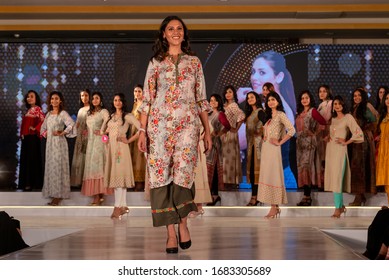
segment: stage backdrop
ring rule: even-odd
[[[143,84],[145,72],[151,55],[151,44],[92,44],[58,43],[25,44],[3,43],[0,50],[0,109],[0,191],[15,190],[18,182],[18,171],[20,150],[19,131],[22,116],[25,111],[23,98],[29,89],[35,89],[39,94],[44,104],[47,100],[48,94],[53,90],[59,90],[64,94],[67,111],[75,118],[78,110],[79,91],[85,88],[102,92],[105,104],[110,104],[114,93],[124,92],[132,105],[133,98],[133,86],[138,83]],[[258,55],[269,50],[284,56],[286,69],[290,72],[295,96],[307,88],[317,97],[317,87],[321,84],[327,84],[332,87],[334,94],[341,94],[350,103],[353,89],[360,85],[366,87],[371,95],[371,102],[375,104],[375,91],[380,84],[389,84],[389,47],[385,45],[304,45],[296,44],[290,45],[268,44],[210,44],[192,44],[193,49],[202,61],[206,80],[208,96],[215,93],[221,94],[225,85],[233,85],[238,89],[253,88],[251,76],[253,63]],[[295,188],[294,178],[286,178],[288,188]],[[293,155],[291,159],[291,168],[295,173],[295,165]],[[244,134],[240,142],[244,149]],[[46,103],[42,109],[47,110]]]

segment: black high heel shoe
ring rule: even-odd
[[[217,202],[220,202],[221,204],[221,200],[220,196],[218,196],[214,199],[212,196],[213,201],[209,203],[206,204],[206,206],[215,206]]]
[[[178,253],[178,247],[179,246],[175,247],[166,248],[166,253],[170,254],[174,254]],[[167,244],[169,239],[169,237],[167,240]]]
[[[191,246],[191,239],[187,241],[183,242],[181,242],[180,231],[178,228],[178,239],[180,248],[184,250],[189,249]],[[188,231],[189,233],[189,230]]]

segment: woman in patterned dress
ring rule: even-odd
[[[221,205],[221,199],[217,191],[224,189],[223,174],[223,162],[222,143],[221,136],[228,132],[231,127],[224,112],[224,108],[222,99],[219,94],[213,94],[210,98],[209,102],[212,109],[212,111],[209,115],[209,121],[211,132],[212,142],[212,146],[206,156],[206,160],[208,179],[209,187],[211,191],[212,198],[212,202],[208,203],[207,206],[213,206],[220,201]]]
[[[135,142],[130,143],[130,148],[132,160],[134,176],[135,184],[135,191],[144,191],[145,187],[145,179],[146,161],[145,157],[143,153],[139,151],[138,146],[138,141],[133,141]],[[140,115],[138,111],[139,108],[142,103],[143,95],[143,85],[137,84],[134,88],[134,103],[132,113],[139,121],[140,119]],[[132,126],[130,135],[132,136],[139,132],[136,127]]]
[[[107,151],[107,156],[104,175],[104,186],[114,190],[115,199],[113,212],[111,216],[112,219],[121,219],[121,216],[129,212],[129,208],[127,206],[127,188],[134,188],[134,180],[132,166],[132,160],[128,143],[129,144],[136,140],[140,134],[136,134],[127,139],[126,135],[130,125],[132,125],[139,129],[139,122],[132,113],[127,113],[127,106],[125,97],[123,93],[119,93],[114,96],[110,117],[107,123],[106,133],[109,137]]]
[[[100,206],[104,201],[104,194],[113,194],[112,189],[107,188],[104,182],[104,170],[106,159],[105,146],[102,137],[106,129],[106,125],[109,118],[109,112],[104,107],[102,94],[99,92],[94,92],[91,97],[90,108],[87,115],[86,122],[88,133],[88,142],[86,151],[84,175],[81,194],[88,196],[93,196],[93,201],[89,204],[92,206]]]
[[[376,169],[376,186],[385,186],[385,192],[387,193],[388,203],[389,205],[389,162],[388,158],[389,150],[389,94],[388,92],[384,94],[382,101],[383,100],[382,106],[380,108],[380,117],[378,122],[377,131],[377,135],[376,140],[379,140],[378,151]]]
[[[234,87],[229,85],[224,88],[223,94],[225,114],[229,123],[230,123],[231,129],[225,134],[221,137],[222,141],[223,157],[223,179],[226,189],[236,188],[242,180],[242,169],[240,151],[240,147],[238,133],[240,127],[245,120],[245,116],[244,112],[240,109],[237,103],[237,96],[236,91]]]
[[[314,107],[315,105],[313,96],[307,89],[301,92],[298,98],[297,113],[296,117],[297,143],[296,148],[298,175],[298,187],[304,189],[304,195],[301,201],[296,206],[311,206],[312,202],[311,193],[311,186],[314,185],[321,186],[319,181],[320,177],[321,169],[320,163],[316,160],[317,152],[317,140],[316,135],[318,131],[318,124],[325,125],[326,121]]]
[[[332,102],[333,114],[329,134],[325,140],[328,141],[326,149],[324,187],[326,191],[332,191],[334,195],[335,213],[331,216],[334,218],[340,218],[341,214],[346,213],[346,209],[343,203],[343,196],[342,192],[351,192],[351,174],[349,165],[349,161],[347,149],[347,145],[353,143],[362,143],[364,140],[363,132],[353,117],[348,112],[342,97],[337,95]],[[352,137],[348,139],[347,135],[350,131]]]
[[[90,95],[90,91],[87,89],[80,91],[80,108],[77,115],[76,125],[77,131],[77,136],[75,144],[71,169],[71,175],[70,182],[71,186],[81,186],[84,174],[85,158],[88,140],[87,138],[88,134],[87,127],[86,123],[87,113],[90,107],[89,103]]]
[[[208,119],[209,104],[206,99],[205,82],[201,63],[198,57],[193,56],[190,48],[187,28],[182,20],[176,16],[168,16],[160,25],[158,38],[153,47],[154,55],[149,63],[145,79],[143,103],[139,109],[141,116],[141,125],[138,146],[141,151],[148,152],[147,165],[150,188],[150,197],[153,221],[153,226],[167,226],[167,232],[166,253],[178,253],[177,241],[182,249],[188,249],[191,245],[191,239],[187,224],[187,216],[192,211],[198,211],[194,200],[194,171],[197,158],[201,122],[204,128],[204,147],[206,152],[211,146],[211,140]],[[178,241],[175,229],[175,224],[179,224],[178,229]]]
[[[328,136],[329,132],[329,127],[332,115],[332,100],[333,98],[331,88],[327,85],[319,85],[318,90],[319,99],[321,102],[317,110],[326,121],[326,125],[319,125],[319,130],[316,137],[317,139],[317,153],[316,158],[317,162],[316,165],[321,167],[320,177],[318,180],[319,191],[323,191],[324,181],[324,172],[326,152],[326,147],[327,143],[324,139]]]
[[[295,129],[283,110],[283,105],[279,94],[275,92],[270,92],[266,98],[266,109],[267,121],[264,126],[264,134],[261,152],[260,172],[258,184],[259,190],[258,200],[264,203],[271,204],[271,208],[265,218],[269,219],[276,218],[281,212],[278,204],[286,204],[287,200],[283,169],[281,150],[281,145],[290,139],[295,133]]]
[[[41,109],[41,101],[38,93],[30,89],[24,98],[24,102],[28,111],[26,113],[23,117],[20,132],[22,145],[21,146],[19,181],[18,188],[26,191],[30,191],[35,188],[41,189],[43,184],[43,170],[41,152],[40,129],[45,117]]]
[[[366,203],[365,193],[376,193],[375,174],[375,170],[376,166],[375,161],[375,146],[373,133],[375,131],[377,119],[367,106],[368,100],[367,92],[362,88],[358,88],[353,92],[352,110],[352,114],[354,118],[363,131],[365,142],[358,144],[353,143],[351,145],[350,167],[352,176],[351,179],[351,193],[355,194],[354,201],[349,204],[351,206],[360,206]]]
[[[47,138],[46,145],[46,157],[45,164],[44,183],[42,191],[43,196],[47,198],[52,198],[52,201],[48,203],[48,205],[55,206],[59,205],[62,200],[70,197],[70,177],[68,148],[68,144],[65,137],[76,137],[75,124],[70,116],[64,109],[64,99],[62,93],[58,91],[52,91],[49,96],[50,105],[49,106],[49,110],[41,127],[41,135]]]
[[[258,188],[258,182],[260,171],[260,165],[261,151],[263,135],[263,126],[266,122],[266,114],[262,107],[261,100],[259,96],[256,92],[252,91],[247,94],[246,99],[246,117],[245,121],[246,125],[247,153],[247,182],[251,184],[252,191],[252,195],[250,200],[247,206],[255,206],[260,202],[257,200]]]

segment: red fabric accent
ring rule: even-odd
[[[314,108],[312,110],[312,115],[313,119],[317,121],[320,125],[326,125],[327,123],[326,121],[320,113]]]
[[[218,118],[221,124],[228,130],[232,129],[231,128],[231,126],[225,114],[226,113],[220,112],[219,113]]]

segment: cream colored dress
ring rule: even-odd
[[[199,141],[198,157],[197,164],[195,168],[195,197],[194,199],[195,203],[207,203],[212,202],[212,199],[208,181],[208,178],[206,162],[206,156],[204,153],[204,145],[203,141]]]
[[[134,187],[134,179],[132,166],[132,162],[129,145],[119,141],[116,138],[125,136],[130,125],[135,125],[139,130],[140,124],[133,114],[129,113],[125,116],[125,121],[124,126],[121,117],[116,119],[114,115],[107,123],[107,130],[109,138],[108,145],[104,176],[104,185],[110,188],[129,188]]]
[[[264,137],[261,152],[261,156],[260,171],[258,187],[258,200],[264,203],[273,204],[288,204],[286,193],[282,161],[281,146],[277,146],[270,143],[270,139],[274,138],[281,140],[287,131],[287,134],[292,137],[295,133],[295,129],[290,121],[284,112],[277,111],[276,115],[272,117],[272,119],[268,120],[264,126]]]
[[[331,191],[337,193],[350,192],[351,188],[350,184],[351,180],[351,175],[347,150],[347,146],[339,144],[335,142],[336,138],[341,138],[346,139],[348,131],[352,133],[351,139],[354,139],[354,143],[362,143],[364,140],[363,132],[351,114],[347,114],[340,119],[336,118],[332,118],[329,134],[330,140],[327,144],[325,162],[325,172],[324,185],[325,191]]]

